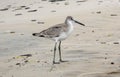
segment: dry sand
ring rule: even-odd
[[[118,0],[69,0],[51,3],[52,2],[37,0],[0,0],[0,77],[120,77],[120,1]],[[55,24],[64,22],[66,16],[73,16],[73,18],[87,25],[84,27],[75,24],[75,29],[74,31],[69,38],[62,42],[62,53],[63,59],[69,61],[64,63],[53,65],[52,66],[53,50],[54,42],[48,39],[41,38],[35,37],[32,36],[32,33],[36,32],[40,32],[40,31],[49,27]],[[29,55],[26,58],[25,54]]]

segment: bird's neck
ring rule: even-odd
[[[68,25],[66,26],[73,27],[74,22],[70,20],[66,20],[65,23],[66,24]]]
[[[68,28],[68,34],[69,34],[73,31],[74,27],[73,26],[74,22],[70,20],[69,20],[64,23],[68,25],[66,25]]]

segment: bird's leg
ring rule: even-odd
[[[54,51],[53,63],[54,64],[59,64],[59,62],[55,62],[55,60],[56,50],[57,42],[55,42]]]
[[[62,62],[68,62],[63,60],[62,61],[61,50],[61,42],[60,40],[58,48],[59,50],[59,59],[60,57],[59,61]]]
[[[59,59],[60,57],[59,61],[62,62],[61,51],[61,42],[60,40],[58,48],[59,50]]]
[[[60,57],[59,61],[62,62],[66,62],[62,60],[61,51],[61,42],[60,40],[58,48],[59,50],[59,59]]]
[[[55,64],[55,60],[56,48],[57,42],[55,42],[54,51],[53,63],[54,64]]]

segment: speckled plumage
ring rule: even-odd
[[[65,23],[62,24],[58,24],[54,26],[40,32],[40,35],[42,35],[47,38],[59,37],[62,32],[67,32],[68,30],[67,26],[68,27]]]

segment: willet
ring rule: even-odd
[[[54,51],[53,64],[58,64],[56,63],[65,62],[62,60],[61,53],[61,41],[64,40],[70,35],[74,28],[73,24],[76,23],[81,24],[79,25],[85,26],[85,25],[75,20],[70,16],[67,16],[67,17],[64,23],[58,24],[47,29],[42,31],[39,33],[34,33],[31,35],[35,36],[42,37],[54,40],[55,42]],[[58,48],[59,50],[59,62],[55,62],[56,51],[57,43],[59,42]]]

